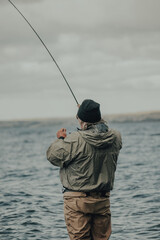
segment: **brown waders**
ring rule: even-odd
[[[105,194],[93,192],[94,193],[72,192],[64,192],[64,212],[65,220],[70,240],[104,240],[108,240],[111,234],[111,224],[110,201],[110,193]]]

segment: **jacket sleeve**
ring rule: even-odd
[[[117,141],[117,146],[120,151],[122,147],[122,138],[120,132],[117,131],[117,135],[116,133],[117,137],[116,135]]]
[[[62,168],[68,165],[74,158],[76,154],[77,145],[77,141],[73,141],[75,140],[71,137],[73,136],[67,136],[64,140],[62,139],[58,139],[51,144],[47,151],[47,158],[52,164],[61,168]]]

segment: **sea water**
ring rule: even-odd
[[[46,159],[46,151],[49,146],[56,138],[56,133],[61,127],[66,127],[68,132],[76,131],[76,122],[64,121],[40,122],[40,121],[0,123],[0,240],[48,240],[69,239],[65,225],[63,211],[63,200],[62,187],[59,178],[59,169],[50,164]],[[120,153],[116,173],[114,188],[111,194],[112,232],[111,240],[133,240],[160,239],[160,122],[109,123],[109,126],[120,131],[123,139],[123,147]]]

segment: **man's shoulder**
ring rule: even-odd
[[[109,132],[114,135],[115,141],[120,147],[121,149],[122,145],[122,140],[121,133],[117,130],[113,129],[109,129]]]
[[[121,136],[121,135],[120,131],[119,131],[115,129],[111,129],[113,128],[110,129],[108,130],[116,136]]]

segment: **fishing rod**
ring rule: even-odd
[[[8,0],[12,5],[19,13],[27,23],[36,35],[42,44],[45,48],[55,64],[60,72],[70,91],[75,100],[77,104],[78,106],[79,104],[69,84],[67,80],[62,71],[57,62],[49,50],[44,42],[36,31],[30,23],[22,13],[15,5],[12,1]]]

